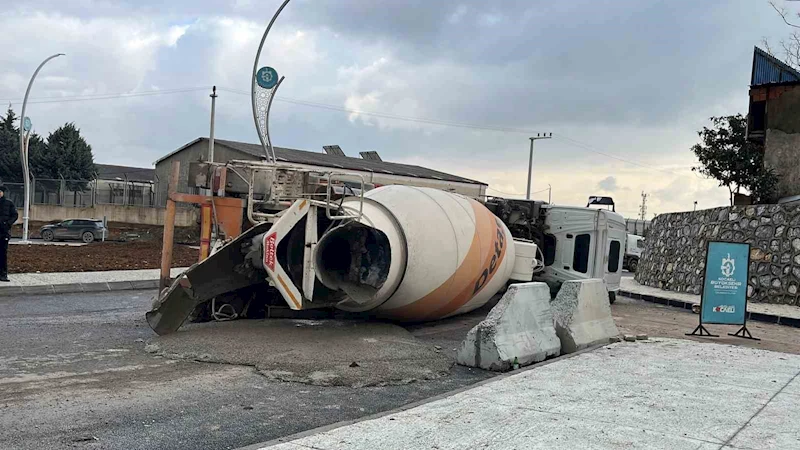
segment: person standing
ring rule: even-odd
[[[7,189],[5,185],[0,185],[0,281],[9,283],[7,263],[7,253],[10,237],[11,228],[18,218],[18,214],[15,205],[4,196]]]

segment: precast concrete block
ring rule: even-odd
[[[619,332],[612,317],[606,287],[601,279],[567,281],[563,284],[556,297],[551,302],[551,308],[556,332],[561,342],[561,350],[565,355],[594,345],[608,343],[618,338]]]
[[[483,321],[470,330],[457,353],[457,364],[496,371],[505,371],[511,369],[515,361],[521,366],[529,365],[560,354],[560,343],[553,325],[553,318],[550,308],[550,289],[545,283],[531,282],[511,285],[498,303]]]

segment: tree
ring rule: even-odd
[[[784,56],[784,62],[790,66],[796,68],[800,68],[800,25],[791,21],[789,11],[783,7],[778,7],[774,1],[770,1],[769,4],[775,10],[785,23],[792,30],[788,37],[779,41],[780,46]],[[766,51],[771,55],[775,56],[771,46],[765,37],[762,41]],[[796,13],[797,18],[800,19],[800,13]]]
[[[691,148],[701,165],[691,169],[719,181],[719,185],[728,187],[733,205],[733,194],[745,189],[749,192],[755,203],[762,203],[770,201],[777,185],[778,177],[772,169],[765,168],[763,146],[746,140],[745,136],[747,121],[740,113],[733,116],[711,117],[712,128],[703,127],[698,133],[702,141]]]
[[[80,130],[71,122],[50,133],[46,143],[37,133],[32,133],[29,140],[28,148],[30,169],[31,175],[37,178],[85,180],[94,179],[96,169],[94,165],[91,147],[80,135]],[[5,117],[0,120],[0,180],[7,182],[22,182],[23,178],[19,147],[19,129],[14,123],[18,120],[13,110],[9,108]]]
[[[6,115],[0,122],[0,180],[10,182],[22,181],[22,171],[20,163],[19,142],[18,130],[14,125],[16,117],[10,106]]]
[[[94,178],[96,170],[93,160],[92,149],[80,134],[80,130],[72,123],[67,123],[49,134],[46,146],[34,156],[33,152],[29,155],[32,173],[39,178],[46,178],[57,179],[62,177],[69,180],[88,180]]]

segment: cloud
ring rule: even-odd
[[[650,211],[688,210],[695,199],[702,205],[726,204],[727,192],[688,170],[695,160],[689,149],[708,116],[745,111],[753,45],[785,29],[769,6],[749,0],[665,3],[623,0],[602,4],[588,0],[565,2],[514,0],[490,3],[467,0],[452,2],[373,0],[293,0],[273,27],[259,65],[271,65],[286,77],[272,110],[271,130],[276,145],[319,151],[322,145],[339,144],[349,154],[376,149],[385,160],[410,161],[488,182],[496,194],[525,196],[530,131],[553,132],[553,139],[535,142],[533,192],[551,188],[554,202],[581,205],[613,178],[618,209],[636,212],[642,190],[650,193]],[[254,53],[263,32],[280,0],[221,2],[178,0],[82,0],[70,1],[43,0],[5,9],[1,17],[0,98],[18,101],[35,66],[50,53],[68,53],[42,69],[31,98],[201,87],[162,95],[28,105],[37,130],[44,133],[67,121],[75,121],[92,145],[97,161],[144,166],[198,136],[209,134],[209,86],[218,85],[216,136],[255,143],[249,95]],[[485,126],[527,131],[488,131]],[[384,112],[378,117],[353,111]]]
[[[618,187],[616,178],[612,176],[609,176],[597,183],[597,188],[603,191],[612,192],[617,191]]]

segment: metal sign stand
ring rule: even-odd
[[[719,337],[719,335],[712,334],[706,329],[702,323],[702,311],[699,325],[690,333],[686,333],[685,335],[690,336],[692,335],[708,337]]]
[[[742,244],[747,245],[745,261],[746,275],[744,278],[744,303],[742,307],[744,311],[742,318],[741,328],[736,333],[728,333],[728,335],[752,340],[761,340],[758,338],[754,338],[746,326],[747,314],[747,280],[749,280],[749,262],[750,244],[719,241],[708,241],[706,244],[706,259],[703,274],[699,320],[698,326],[690,333],[686,333],[687,336],[718,337],[720,335],[711,334],[704,325],[704,303],[706,302],[706,281],[712,266],[710,249],[711,244]],[[728,254],[727,262],[731,265],[726,268],[726,260],[723,258],[721,269],[729,269],[729,272],[722,272],[724,278],[718,278],[722,281],[730,281],[735,271],[735,267],[729,253]],[[739,325],[736,323],[730,323],[723,320],[722,321],[706,322],[705,323],[716,323],[726,325]],[[717,308],[722,308],[724,313],[724,306]]]
[[[753,340],[758,341],[762,340],[759,338],[754,338],[751,334],[746,326],[746,324],[745,324],[735,333],[728,333],[728,335]]]

